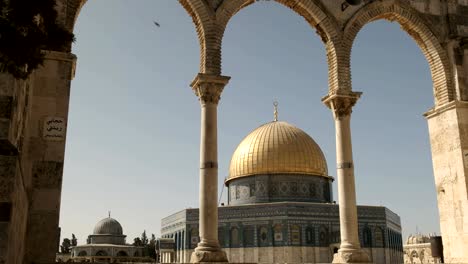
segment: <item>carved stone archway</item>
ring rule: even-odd
[[[326,47],[328,63],[329,95],[326,99],[339,121],[341,115],[349,115],[352,107],[360,94],[352,91],[350,61],[353,42],[360,29],[370,22],[379,19],[397,21],[415,40],[428,61],[433,81],[435,108],[427,113],[433,163],[445,257],[448,262],[468,262],[467,246],[468,236],[467,220],[468,212],[468,159],[463,159],[468,153],[468,66],[468,18],[466,14],[466,4],[455,1],[385,0],[363,0],[360,5],[343,7],[344,0],[275,0],[302,16],[318,33]],[[61,135],[62,141],[47,141],[40,132],[48,118],[63,122],[66,130],[70,84],[73,77],[76,57],[72,54],[70,45],[66,50],[48,52],[43,67],[37,71],[31,79],[24,82],[13,81],[9,76],[0,76],[0,80],[8,89],[2,89],[3,101],[13,103],[4,109],[0,134],[8,136],[1,138],[0,147],[11,146],[17,149],[18,156],[0,155],[0,161],[4,174],[0,181],[0,198],[2,203],[12,206],[9,223],[0,225],[0,248],[6,248],[6,253],[0,256],[0,261],[23,263],[42,263],[53,262],[58,241],[58,221],[66,135]],[[204,117],[216,121],[216,107],[221,93],[230,78],[222,76],[222,40],[225,29],[230,19],[243,8],[255,2],[255,0],[178,0],[193,19],[200,43],[200,63],[199,74],[193,84],[194,89],[209,113]],[[72,31],[80,11],[87,0],[56,0],[59,13],[59,22]],[[200,165],[203,170],[217,171],[216,145],[205,144],[213,155],[206,158]],[[343,169],[352,169],[352,158],[336,162]],[[202,122],[211,138],[216,138],[215,125],[211,127]]]
[[[403,30],[411,36],[420,48],[428,62],[433,82],[433,89],[436,108],[454,100],[456,95],[450,61],[446,51],[429,25],[419,16],[417,11],[410,6],[401,1],[390,0],[386,1],[377,1],[369,4],[360,9],[348,22],[344,30],[343,46],[345,57],[347,64],[346,68],[350,69],[351,50],[355,39],[360,30],[367,24],[375,20],[384,19],[398,22]]]

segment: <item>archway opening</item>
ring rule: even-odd
[[[354,90],[362,91],[363,95],[353,110],[353,150],[355,159],[356,189],[359,203],[379,206],[384,205],[395,211],[401,218],[403,240],[411,233],[420,231],[428,233],[439,232],[438,213],[436,199],[427,124],[427,120],[423,117],[423,113],[434,106],[433,84],[429,65],[417,42],[402,30],[397,23],[390,23],[385,20],[377,20],[386,17],[376,17],[377,21],[367,24],[359,33],[353,46],[351,65]],[[377,229],[372,234],[374,238],[379,238],[380,245],[381,230]],[[384,241],[394,243],[391,238],[384,235]]]
[[[60,224],[63,234],[75,233],[79,243],[83,243],[97,221],[111,210],[112,216],[121,222],[129,244],[146,229],[158,235],[160,229],[153,225],[177,208],[189,206],[196,207],[197,190],[191,187],[198,184],[196,172],[198,161],[198,134],[187,132],[187,127],[199,127],[197,108],[199,103],[188,87],[199,63],[198,44],[191,20],[177,1],[164,2],[149,0],[134,2],[108,0],[104,1],[88,1],[83,7],[77,20],[74,33],[77,39],[72,51],[78,58],[75,78],[71,84],[69,115],[63,181]],[[178,186],[179,195],[169,203],[158,203],[159,210],[147,211],[148,201],[161,201],[174,196],[174,188],[164,188],[154,194],[154,187],[163,184]],[[182,185],[178,183],[181,178],[187,178],[188,184]],[[180,166],[180,158],[191,165]],[[155,26],[154,21],[160,22],[160,27]],[[128,199],[115,199],[126,195]],[[135,219],[134,215],[146,215]],[[130,212],[121,208],[132,208]],[[170,135],[174,136],[173,140],[168,139]],[[86,195],[81,194],[86,189]]]

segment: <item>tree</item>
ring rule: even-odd
[[[60,247],[61,247],[61,253],[70,253],[70,249],[71,243],[70,239],[66,238],[64,238],[62,243]]]
[[[74,234],[72,234],[71,245],[72,246],[77,246],[77,239]]]
[[[6,72],[11,74],[16,78],[27,79],[29,75],[43,63],[44,59],[44,50],[64,51],[74,40],[74,35],[57,23],[57,18],[58,14],[55,8],[56,4],[55,0],[0,0],[0,72]]]
[[[146,233],[145,229],[141,236],[142,247],[143,246],[147,246],[148,244],[148,238],[146,234]]]
[[[151,258],[156,259],[156,254],[155,250],[156,242],[156,238],[154,234],[152,234],[148,246],[147,244],[147,248],[148,254]]]
[[[133,245],[136,246],[142,246],[142,242],[140,238],[139,237],[135,237],[137,238],[134,238],[134,242]]]

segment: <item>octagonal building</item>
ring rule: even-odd
[[[219,207],[219,221],[218,236],[221,247],[226,251],[229,261],[235,263],[330,263],[339,246],[340,239],[338,206],[333,200],[332,188],[333,178],[329,175],[326,159],[318,144],[304,131],[286,122],[274,121],[256,128],[243,139],[234,152],[230,162],[229,173],[225,181],[228,191],[228,205]],[[361,244],[371,257],[374,263],[399,263],[403,262],[402,253],[401,225],[399,216],[383,206],[358,206],[359,235]],[[199,241],[198,209],[185,209],[163,219],[161,230],[162,237],[175,239],[176,250],[174,262],[189,262],[191,254]]]

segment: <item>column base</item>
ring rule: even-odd
[[[333,259],[332,263],[372,263],[370,258],[368,254],[361,249],[357,249],[359,250],[347,250],[343,251],[339,250],[338,253],[335,253]]]
[[[193,252],[191,256],[190,263],[214,262],[219,263],[228,263],[228,261],[226,253],[220,249],[217,251],[199,251],[195,250],[195,252]]]
[[[195,249],[191,256],[190,262],[193,263],[212,262],[225,263],[229,262],[226,254],[219,245],[218,241],[212,240],[202,240]]]

